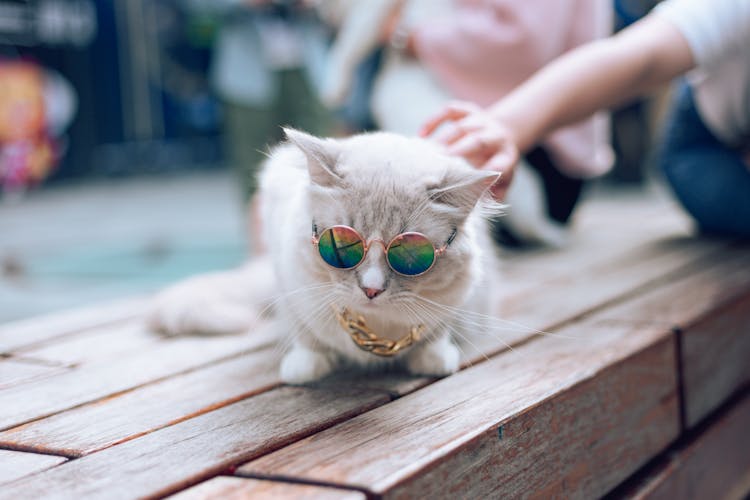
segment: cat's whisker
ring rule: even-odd
[[[474,350],[482,355],[487,362],[490,358],[483,352],[478,349],[468,338],[459,331],[453,328],[448,328],[448,330],[452,336],[454,336],[458,339],[462,340],[467,343],[474,348]],[[474,363],[466,352],[461,345],[460,341],[454,342],[454,344],[461,354],[462,359],[467,362],[467,368],[473,366]]]
[[[313,307],[310,312],[310,317],[303,320],[294,314],[289,315],[294,327],[292,331],[287,333],[284,337],[284,341],[278,345],[278,349],[282,354],[289,350],[306,328],[308,328],[306,324],[316,324],[330,308],[332,293],[329,292],[325,294],[314,294],[305,298],[306,303],[309,307],[312,303]],[[288,297],[294,306],[294,301],[301,297]],[[336,288],[335,287],[319,287],[322,288]]]
[[[496,330],[500,330],[494,323],[500,323],[520,329],[518,330],[505,330],[508,331],[525,331],[536,335],[575,340],[579,340],[581,337],[570,336],[538,329],[518,322],[484,314],[474,311],[464,309],[457,307],[439,303],[415,294],[414,297],[418,300],[429,303],[433,305],[456,313],[462,315],[462,319],[468,316],[491,322],[489,325],[482,325]]]
[[[497,335],[493,333],[492,337],[498,341],[505,346],[508,350],[515,351],[511,344],[504,339]],[[487,359],[488,359],[485,353],[469,340],[467,336],[461,334],[461,337],[469,343],[477,352],[481,354]],[[432,301],[428,301],[427,303],[421,303],[421,306],[427,308],[432,307],[436,307]],[[456,319],[457,317],[455,312],[452,319]],[[481,327],[482,325],[478,325]]]
[[[258,149],[256,147],[255,152],[256,152],[262,155],[267,158],[271,158],[272,157],[272,153],[270,151]]]
[[[490,358],[481,350],[466,336],[461,333],[459,329],[451,325],[449,321],[435,318],[439,325],[446,329],[452,336],[457,336],[469,344],[474,350],[482,355],[487,361]],[[430,314],[430,310],[423,304],[416,302],[413,305],[422,309],[425,314]],[[458,343],[454,343],[461,353],[464,359],[468,360],[468,357],[466,353]]]
[[[334,287],[336,285],[332,283],[326,283],[322,284],[316,284],[295,289],[285,293],[275,295],[255,316],[253,319],[253,324],[263,320],[268,320],[270,316],[270,311],[282,301],[290,299],[296,295],[307,292],[316,292],[328,288]],[[314,293],[310,295],[314,297]]]

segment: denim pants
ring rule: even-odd
[[[740,153],[722,144],[706,127],[696,109],[690,87],[685,83],[681,83],[676,93],[670,117],[668,121],[659,163],[668,183],[679,201],[690,215],[695,219],[700,229],[705,232],[746,238],[750,237],[750,169],[744,163]]]

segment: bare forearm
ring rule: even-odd
[[[520,151],[527,151],[549,132],[559,127],[576,122],[601,109],[617,106],[634,98],[690,69],[694,64],[690,50],[681,34],[671,25],[659,19],[647,18],[617,36],[588,44],[566,54],[541,70],[525,83],[493,106],[489,112],[513,130]]]

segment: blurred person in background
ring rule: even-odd
[[[321,76],[327,41],[327,32],[307,2],[291,0],[197,0],[202,8],[223,9],[223,22],[216,43],[211,71],[212,84],[224,104],[226,149],[230,162],[239,174],[245,199],[250,201],[257,188],[256,176],[260,163],[264,160],[267,146],[281,140],[281,126],[288,125],[321,135],[329,134],[331,123],[330,115],[318,98],[317,86]],[[257,242],[253,237],[257,232],[255,210],[251,209],[250,226],[251,250],[257,250]]]
[[[614,37],[586,45],[554,61],[505,97],[485,110],[469,102],[451,104],[424,124],[423,135],[432,134],[442,123],[448,125],[436,133],[435,138],[445,144],[450,152],[464,157],[478,167],[503,172],[502,180],[494,188],[494,194],[502,199],[511,183],[518,155],[531,150],[555,129],[582,119],[602,108],[620,105],[682,75],[688,76],[679,82],[661,146],[660,165],[676,197],[703,232],[750,237],[750,57],[750,3],[746,0],[719,0],[712,2],[697,0],[667,0],[655,8],[653,12]]]
[[[324,101],[333,106],[343,103],[353,80],[354,69],[379,43],[386,47],[384,59],[374,85],[371,105],[376,124],[383,129],[407,135],[416,134],[424,121],[453,99],[463,99],[484,107],[501,98],[545,64],[574,47],[609,34],[612,28],[612,9],[610,3],[597,0],[569,0],[553,2],[542,0],[391,0],[379,2],[357,1],[339,2],[340,29],[331,50],[323,93]],[[530,240],[563,245],[564,230],[581,192],[584,179],[602,174],[611,167],[607,117],[599,115],[568,126],[546,137],[524,154],[526,186],[517,188],[508,201],[514,209],[497,233],[501,241],[512,244]],[[527,224],[529,219],[544,219],[541,224]],[[540,196],[526,196],[529,191],[537,192]]]

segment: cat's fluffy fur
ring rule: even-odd
[[[478,309],[486,295],[481,278],[491,274],[494,255],[478,206],[486,203],[485,191],[497,178],[496,174],[473,169],[462,160],[445,155],[435,144],[387,133],[366,134],[340,140],[319,139],[294,130],[287,130],[289,142],[273,150],[261,176],[261,195],[264,241],[268,246],[268,260],[258,259],[239,270],[194,278],[161,293],[150,316],[153,326],[168,333],[212,332],[225,333],[251,328],[265,297],[276,295],[275,320],[291,346],[281,362],[281,378],[288,383],[302,383],[321,378],[341,365],[375,366],[400,362],[414,374],[445,375],[458,369],[460,356],[451,334],[460,335],[456,308]],[[426,234],[439,248],[457,228],[456,237],[430,271],[420,277],[402,277],[388,268],[382,247],[373,244],[363,263],[354,270],[332,269],[322,261],[311,241],[313,220],[319,229],[343,223],[356,229],[367,239],[380,238],[387,241],[403,231],[416,231]],[[416,324],[425,324],[425,339],[394,358],[383,358],[361,351],[337,322],[331,306],[346,307],[363,315],[379,336],[397,340]],[[379,296],[369,300],[363,288],[385,289]]]

